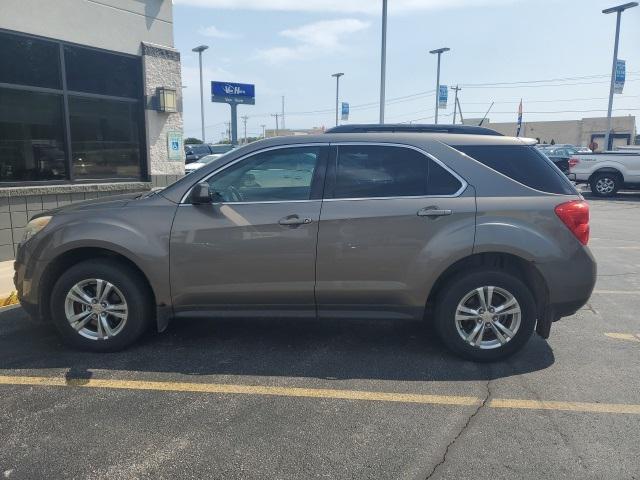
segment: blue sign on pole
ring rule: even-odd
[[[623,93],[624,86],[626,74],[626,64],[625,60],[616,59],[616,64],[614,82],[614,93],[619,94]]]
[[[344,120],[348,120],[349,114],[349,103],[347,102],[342,102],[341,107],[341,119]]]
[[[227,82],[211,81],[211,101],[213,102],[235,104],[246,104],[255,105],[255,86],[252,84],[244,84]]]
[[[448,95],[448,86],[444,85],[440,85],[439,87],[438,98],[438,108],[441,109],[446,109],[447,105]]]

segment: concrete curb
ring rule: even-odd
[[[0,307],[4,307],[17,304],[19,303],[16,290],[14,291],[9,294],[0,296]]]

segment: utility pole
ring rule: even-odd
[[[262,138],[265,139],[266,137],[266,125],[264,124],[261,125],[262,129]]]
[[[275,136],[278,136],[279,134],[279,125],[278,120],[279,114],[277,113],[273,114],[270,115],[273,117],[275,117],[276,127]]]
[[[339,117],[338,114],[339,91],[339,81],[340,77],[344,75],[344,73],[336,73],[331,76],[336,78],[336,90],[335,111],[335,125],[338,126]]]
[[[385,90],[386,68],[386,45],[387,23],[387,0],[382,0],[382,22],[381,45],[381,68],[380,91],[380,104],[379,123],[384,125],[385,107]]]
[[[456,118],[458,103],[458,91],[462,89],[457,85],[456,86],[451,88],[455,91],[454,107],[453,118],[453,123],[455,126],[456,122]]]
[[[283,131],[285,128],[285,98],[286,97],[282,96],[281,119],[281,123]]]
[[[231,143],[231,122],[224,122],[226,126],[226,136],[227,140]]]
[[[611,147],[610,143],[612,107],[613,101],[615,78],[619,42],[619,38],[621,19],[621,15],[624,10],[638,6],[638,2],[631,2],[624,4],[602,10],[602,13],[607,14],[615,12],[617,14],[616,23],[616,29],[614,45],[612,68],[610,86],[607,115],[607,130],[605,136],[605,141],[604,150],[609,150]]]
[[[440,71],[441,57],[442,53],[446,52],[451,49],[447,47],[443,47],[443,48],[432,50],[428,53],[437,54],[437,70],[436,81],[435,104],[435,124],[438,124],[439,97],[440,81]]]
[[[458,110],[460,114],[460,123],[463,124],[464,124],[463,116],[460,104],[459,98],[456,97],[456,102],[458,109]]]
[[[244,132],[244,143],[246,146],[247,142],[247,121],[249,117],[246,115],[245,115],[241,117],[241,118],[243,122]]]
[[[201,45],[192,49],[193,52],[197,52],[199,57],[199,66],[200,88],[200,95],[201,117],[201,131],[202,139],[203,143],[206,143],[205,138],[205,126],[204,111],[203,88],[202,61],[202,52],[209,48],[207,45]]]

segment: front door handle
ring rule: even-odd
[[[436,207],[426,207],[419,210],[417,213],[418,216],[432,217],[447,216],[452,214],[452,210],[448,209],[439,209]]]
[[[281,225],[293,226],[312,223],[313,220],[310,218],[301,218],[297,215],[290,215],[280,219],[278,223]]]

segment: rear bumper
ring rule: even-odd
[[[594,289],[597,277],[597,265],[593,256],[587,247],[579,247],[566,261],[538,264],[539,269],[546,281],[549,292],[549,308],[553,313],[554,321],[562,317],[569,316],[575,313],[587,303]]]

